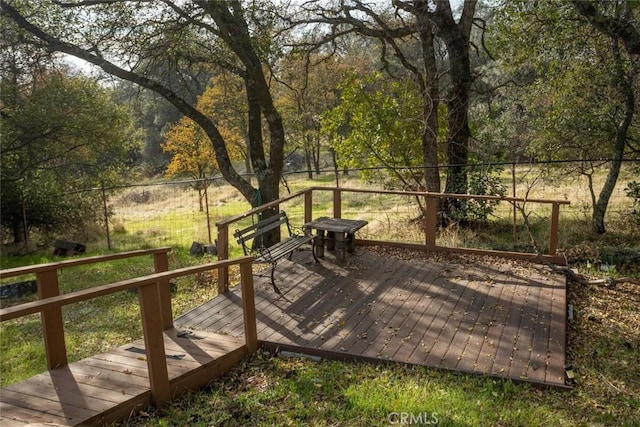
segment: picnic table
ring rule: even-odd
[[[335,250],[336,261],[340,262],[345,259],[345,252],[353,253],[355,249],[354,241],[356,232],[369,223],[364,220],[353,220],[340,218],[320,217],[303,225],[304,232],[310,234],[314,228],[317,232],[315,249],[317,257],[324,257],[324,252],[325,244],[328,250]]]

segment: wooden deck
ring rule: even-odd
[[[50,425],[101,425],[124,418],[148,404],[151,399],[144,342],[140,340],[105,353],[93,356],[57,369],[51,370],[22,382],[4,387],[0,391],[0,426],[23,426],[27,424]],[[172,396],[178,395],[190,388],[200,387],[228,371],[248,354],[244,339],[198,331],[186,335],[175,329],[169,329],[163,335]]]
[[[565,383],[566,313],[566,278],[519,262],[482,257],[440,256],[435,259],[423,257],[406,260],[379,254],[359,247],[355,255],[349,255],[343,265],[336,265],[330,253],[320,264],[314,264],[308,252],[297,253],[291,261],[281,261],[276,270],[276,280],[284,295],[278,296],[272,289],[266,276],[255,277],[258,337],[263,343],[313,354],[392,361],[506,378],[546,385],[563,387]],[[176,324],[183,328],[239,336],[243,333],[241,302],[238,288],[226,293],[176,319]]]

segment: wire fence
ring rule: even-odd
[[[204,245],[214,245],[217,238],[215,223],[249,210],[250,205],[239,192],[221,178],[211,178],[206,180],[197,180],[136,184],[107,189],[91,189],[86,191],[100,192],[107,216],[100,231],[90,242],[91,247],[124,250],[162,246],[189,248],[195,241]],[[573,172],[585,166],[579,162],[554,164],[547,162],[543,164],[486,164],[469,166],[481,171],[500,169],[495,175],[495,183],[504,196],[566,200],[572,204],[562,207],[560,246],[576,239],[573,234],[589,229],[592,209],[592,196],[586,176]],[[350,193],[343,201],[343,218],[361,218],[369,221],[369,226],[362,232],[365,239],[368,232],[377,240],[402,240],[408,242],[423,242],[424,231],[421,227],[419,200],[411,197],[380,194]],[[501,203],[494,206],[486,221],[479,221],[468,227],[449,227],[439,231],[438,244],[444,246],[483,246],[495,249],[529,249],[532,239],[523,227],[522,219],[510,203]],[[375,189],[383,190],[390,182],[373,182],[362,179],[363,170],[331,170],[312,173],[313,178],[309,180],[307,171],[290,172],[283,177],[281,195],[314,186]],[[640,209],[626,193],[625,189],[630,182],[639,181],[637,161],[627,161],[624,165],[607,211],[607,221],[617,223]],[[537,204],[528,214],[542,241],[549,225],[550,209]],[[331,216],[331,192],[321,192],[313,200],[315,216]],[[299,201],[285,202],[280,208],[286,210],[293,224],[302,225],[303,207]],[[603,161],[591,177],[597,195],[607,174],[607,162]],[[236,253],[241,249],[232,247],[232,254]],[[419,176],[420,168],[411,172]],[[253,220],[246,218],[247,225]]]

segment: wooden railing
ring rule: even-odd
[[[152,249],[132,251],[72,259],[36,265],[0,270],[0,279],[35,274],[37,281],[37,292],[40,300],[61,295],[58,280],[58,272],[67,268],[141,256],[152,255],[154,263],[154,272],[159,273],[168,270],[168,253],[172,248],[166,247]],[[62,312],[60,307],[51,306],[41,311],[41,316],[48,368],[51,369],[68,364],[67,363]],[[160,295],[162,303],[161,314],[165,330],[172,327],[172,318],[170,288],[169,281],[165,280],[160,287]]]
[[[383,244],[391,246],[418,248],[433,250],[460,251],[482,253],[495,253],[496,251],[479,250],[467,248],[449,248],[436,245],[436,237],[438,226],[438,213],[439,199],[467,199],[506,202],[513,204],[531,203],[551,205],[551,212],[550,229],[547,255],[552,262],[559,262],[560,258],[556,256],[558,237],[560,206],[571,204],[565,200],[536,199],[479,195],[455,194],[423,192],[413,192],[386,190],[375,190],[328,187],[311,187],[311,188],[296,192],[233,217],[217,223],[218,235],[218,260],[228,259],[229,253],[229,227],[240,220],[270,209],[278,210],[282,203],[295,199],[303,199],[304,209],[304,223],[313,220],[313,198],[315,192],[332,192],[332,209],[333,217],[342,218],[342,193],[362,193],[396,195],[423,198],[426,208],[424,219],[424,244],[419,245],[386,241],[358,240],[357,243],[363,245]],[[218,271],[218,291],[222,293],[228,290],[229,280],[228,269],[222,268]],[[535,255],[501,251],[500,254],[516,257]]]
[[[235,265],[239,265],[240,269],[246,345],[250,353],[256,352],[258,345],[256,327],[252,266],[253,257],[245,257],[166,271],[166,254],[170,248],[164,248],[148,251],[137,251],[125,253],[77,259],[28,267],[0,271],[0,278],[36,273],[38,280],[38,289],[56,288],[57,295],[48,295],[39,300],[14,306],[0,310],[0,322],[2,322],[40,312],[43,320],[44,340],[49,369],[67,365],[66,349],[64,345],[64,327],[61,314],[63,306],[76,303],[130,289],[137,289],[140,307],[152,399],[157,406],[161,407],[170,400],[169,380],[165,356],[163,332],[172,321],[169,283],[171,279]],[[148,275],[60,295],[57,289],[57,271],[64,267],[124,258],[143,254],[153,254],[157,270],[161,268],[165,270]],[[47,320],[49,327],[44,327]]]

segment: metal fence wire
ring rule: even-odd
[[[91,246],[123,250],[161,246],[190,248],[195,241],[205,245],[216,245],[216,222],[252,209],[250,205],[239,192],[219,177],[204,179],[123,185],[116,188],[91,188],[83,191],[99,192],[105,207],[105,216],[100,232],[92,236]],[[511,163],[470,165],[469,172],[493,170],[495,190],[506,196],[566,200],[572,204],[562,207],[561,222],[572,227],[561,227],[560,245],[563,241],[562,233],[572,232],[578,224],[588,228],[591,218],[592,196],[587,177],[575,172],[583,166],[580,162],[547,162],[533,164]],[[343,200],[344,217],[357,216],[367,219],[380,238],[411,242],[420,241],[422,234],[418,202],[410,197],[353,193]],[[475,247],[485,239],[487,247],[504,244],[491,237],[512,234],[508,247],[494,247],[494,249],[512,249],[525,248],[531,244],[530,236],[522,229],[522,222],[518,217],[514,227],[514,207],[507,203],[496,204],[486,219],[466,228],[453,226],[439,231],[439,244],[446,246],[466,246],[472,239]],[[361,179],[361,170],[336,170],[329,168],[318,173],[314,171],[310,180],[308,171],[288,172],[282,179],[281,195],[314,186],[379,189],[388,189],[391,181],[371,182]],[[607,221],[618,221],[640,211],[637,201],[627,195],[629,182],[640,181],[638,161],[629,161],[624,164],[607,212]],[[551,211],[537,204],[534,211],[529,212],[531,224],[541,224],[538,232],[543,234]],[[591,177],[597,195],[606,177],[607,163],[603,162]],[[330,194],[326,192],[314,198],[314,212],[330,211]],[[303,208],[289,202],[282,206],[292,218],[292,223],[300,222]],[[411,171],[413,175],[420,175],[420,169]]]

